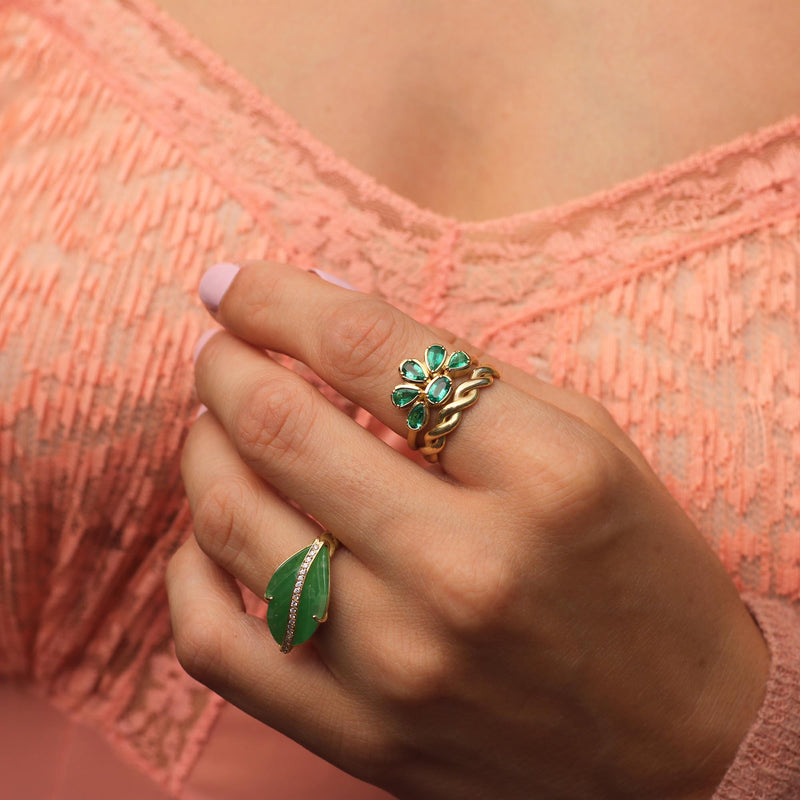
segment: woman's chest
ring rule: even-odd
[[[575,12],[557,3],[466,4],[455,12],[452,5],[342,2],[334,6],[314,0],[292,3],[233,0],[201,9],[189,0],[158,0],[158,5],[219,54],[315,136],[362,171],[421,206],[464,220],[495,218],[564,202],[596,192],[795,113],[800,107],[800,5],[782,2],[763,11],[743,2],[646,8],[598,1]]]

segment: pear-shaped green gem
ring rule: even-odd
[[[447,367],[450,370],[461,370],[467,368],[471,364],[470,356],[463,351],[457,351],[450,356]]]
[[[266,589],[265,597],[269,602],[267,620],[272,636],[286,651],[310,638],[327,613],[330,583],[330,554],[327,545],[318,541],[292,555],[277,568]]]
[[[426,405],[420,402],[413,406],[409,414],[407,421],[408,427],[412,430],[418,430],[426,424],[428,417],[428,410]]]
[[[427,379],[427,375],[425,369],[421,363],[414,359],[408,359],[401,364],[400,369],[400,373],[404,379],[416,383],[424,383]]]
[[[427,390],[427,395],[430,402],[435,405],[443,402],[448,396],[452,388],[452,382],[450,378],[446,376],[440,376],[431,383]]]
[[[421,390],[415,387],[403,386],[396,386],[392,393],[392,401],[394,405],[401,408],[407,406],[418,398]]]
[[[427,348],[425,357],[428,367],[431,372],[434,372],[440,368],[446,356],[446,349],[440,345],[432,345]]]

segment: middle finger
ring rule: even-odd
[[[437,508],[454,507],[462,490],[438,478],[433,471],[424,470],[369,433],[331,403],[307,381],[248,344],[222,331],[211,337],[196,358],[196,382],[199,398],[222,424],[244,461],[260,476],[330,530],[365,563],[375,568],[394,553],[399,559],[419,542],[420,530],[416,524],[400,525],[397,521],[414,518],[413,509],[429,507],[421,498],[437,498]]]

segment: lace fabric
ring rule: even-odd
[[[185,675],[174,657],[163,578],[170,555],[192,530],[179,473],[179,452],[195,410],[190,350],[209,320],[195,296],[199,276],[214,261],[263,258],[327,270],[426,321],[451,329],[508,362],[597,398],[611,411],[709,541],[742,591],[796,606],[800,597],[800,475],[800,341],[797,310],[800,249],[800,120],[797,116],[575,202],[485,222],[462,222],[415,206],[338,157],[147,0],[8,0],[0,5],[0,523],[0,675],[27,677],[63,711],[98,726],[123,753],[173,793],[181,790],[223,701]],[[331,399],[396,447],[404,442],[323,386]],[[250,611],[264,616],[265,606],[245,592]]]

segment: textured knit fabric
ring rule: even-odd
[[[92,725],[129,761],[177,796],[204,747],[223,702],[180,669],[171,638],[163,574],[170,556],[192,529],[179,472],[179,453],[195,411],[191,351],[210,320],[196,297],[199,277],[215,261],[256,257],[323,269],[391,302],[421,321],[447,327],[512,364],[599,399],[634,440],[725,564],[768,640],[772,661],[766,700],[714,800],[797,798],[800,789],[800,255],[800,118],[792,118],[576,202],[485,222],[462,222],[417,207],[340,159],[147,0],[0,0],[0,677],[26,682],[65,714]],[[377,434],[403,449],[403,441],[324,387],[327,395]],[[266,605],[247,594],[249,610],[263,616]]]

